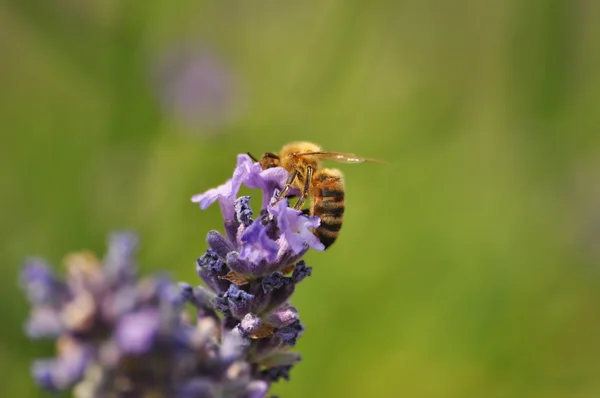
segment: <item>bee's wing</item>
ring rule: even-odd
[[[384,161],[376,159],[366,158],[359,157],[354,154],[348,153],[325,151],[317,151],[315,152],[303,152],[296,155],[300,157],[309,155],[311,156],[315,156],[321,159],[327,160],[331,160],[340,162],[345,163],[359,163],[366,162],[381,163],[385,163]]]

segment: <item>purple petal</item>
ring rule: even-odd
[[[262,398],[266,397],[269,387],[268,383],[264,381],[260,380],[255,380],[250,382],[248,386],[246,387],[246,391],[243,398]]]
[[[139,241],[138,237],[135,233],[129,232],[117,232],[109,235],[108,246],[108,252],[104,260],[105,273],[108,279],[112,282],[121,283],[132,280],[134,278],[136,271],[134,258]]]
[[[235,209],[234,205],[236,196],[239,190],[241,185],[246,179],[251,171],[252,162],[249,156],[240,154],[238,157],[237,165],[233,173],[233,177],[217,188],[213,188],[201,194],[194,195],[191,199],[193,203],[199,203],[201,209],[205,209],[213,203],[218,200],[220,205],[223,216],[226,221],[234,220],[235,216]]]
[[[64,284],[59,281],[53,274],[49,266],[43,259],[31,258],[26,260],[25,265],[21,271],[20,278],[20,282],[28,297],[31,303],[36,304],[50,304],[59,301],[66,296],[66,290]]]
[[[88,363],[89,357],[88,353],[83,348],[75,347],[56,359],[44,360],[36,360],[32,366],[32,372],[34,377],[38,384],[50,390],[61,390],[70,386],[81,379]]]
[[[268,237],[268,228],[262,225],[260,221],[257,220],[250,225],[245,231],[241,238],[242,244],[242,248],[240,252],[240,259],[249,261],[254,264],[257,265],[264,261],[271,262],[276,258],[279,247],[277,243]]]
[[[250,173],[244,182],[245,185],[252,189],[259,188],[263,191],[263,199],[262,208],[265,209],[268,205],[275,189],[282,189],[285,184],[289,174],[284,168],[278,167],[262,170],[262,169],[259,163],[254,163],[250,169]]]
[[[147,309],[139,312],[126,315],[122,317],[116,327],[115,336],[117,344],[124,352],[134,354],[141,354],[150,350],[158,334],[160,325],[160,319],[159,312],[154,309]]]
[[[221,196],[227,196],[231,190],[231,178],[223,184],[216,188],[209,189],[203,193],[192,196],[191,201],[194,203],[199,203],[200,209],[204,210],[213,203]]]
[[[123,314],[131,312],[135,308],[137,301],[137,290],[135,286],[120,287],[114,294],[108,295],[99,303],[104,318],[113,321]]]
[[[225,220],[232,220],[235,213],[233,206],[234,203],[232,198],[237,192],[234,193],[234,189],[232,179],[229,179],[228,181],[216,188],[213,188],[201,194],[194,195],[191,199],[193,203],[199,203],[201,209],[204,210],[213,203],[218,200],[220,205],[223,216]]]
[[[246,154],[239,154],[237,157],[237,164],[233,174],[232,182],[234,189],[235,187],[234,200],[237,194],[242,183],[244,183],[248,179],[249,175],[255,173],[256,169],[251,158]]]
[[[60,314],[60,313],[53,309],[48,307],[35,307],[32,311],[30,318],[28,319],[25,327],[27,335],[32,338],[57,337],[64,329]]]
[[[286,181],[289,176],[287,170],[281,167],[273,167],[275,168],[270,168],[262,171],[261,174],[262,179],[264,180],[266,184],[271,184],[275,186],[270,193],[271,193],[276,189],[282,189],[285,185]]]
[[[263,193],[263,199],[262,208],[266,209],[269,203],[271,196],[276,189],[279,190],[283,189],[290,174],[284,168],[278,167],[273,168],[267,169],[261,172],[261,176],[264,182],[262,187]]]
[[[264,179],[261,174],[262,169],[259,163],[252,163],[251,159],[248,156],[249,163],[245,161],[244,166],[247,171],[247,173],[243,181],[244,185],[252,189],[261,188],[263,187],[265,183]]]
[[[288,207],[286,201],[282,200],[273,206],[269,207],[269,211],[277,217],[278,226],[281,234],[281,240],[285,241],[291,250],[296,254],[301,253],[305,248],[305,244],[317,250],[324,250],[325,247],[313,233],[309,228],[317,228],[320,224],[320,220],[317,216],[309,217],[305,216],[300,210],[295,210]]]
[[[299,240],[306,244],[313,249],[321,251],[325,250],[325,246],[314,234],[309,228],[316,228],[320,223],[320,219],[317,217],[308,217],[304,216],[303,218],[309,219],[300,229],[298,233]],[[301,249],[293,252],[296,254],[300,253]],[[315,219],[319,222],[313,222],[310,219]]]

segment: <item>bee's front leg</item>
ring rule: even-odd
[[[312,178],[312,168],[309,164],[309,166],[307,166],[307,173],[303,190],[294,207],[297,210],[301,208],[305,200],[309,193],[310,186]]]
[[[279,193],[277,197],[271,204],[272,205],[276,204],[278,202],[288,194],[291,188],[291,185],[298,173],[295,169],[289,176],[285,186],[281,192]]]

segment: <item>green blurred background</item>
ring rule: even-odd
[[[284,397],[600,397],[600,3],[586,0],[330,1],[287,2],[115,0],[8,0],[0,4],[0,95],[1,261],[0,397],[47,396],[30,381],[29,364],[34,357],[51,355],[52,344],[27,341],[21,330],[28,309],[16,283],[18,267],[26,254],[44,255],[58,265],[66,252],[87,247],[102,254],[107,231],[124,227],[141,232],[143,273],[168,268],[177,280],[196,282],[194,260],[205,251],[205,232],[220,226],[218,206],[203,212],[189,201],[191,195],[217,185],[230,176],[237,153],[275,150],[292,140],[313,140],[325,148],[389,160],[389,165],[341,166],[347,177],[347,213],[340,239],[329,251],[306,256],[314,275],[302,284],[293,299],[308,330],[297,346],[305,359],[293,370],[291,382],[280,382],[272,391]]]

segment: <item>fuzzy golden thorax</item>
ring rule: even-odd
[[[305,184],[305,178],[308,166],[312,167],[314,173],[322,166],[321,162],[317,156],[305,155],[307,156],[297,156],[300,154],[308,152],[316,152],[321,150],[321,147],[315,144],[308,142],[294,142],[284,146],[279,154],[280,162],[280,166],[284,168],[289,172],[297,171],[297,175],[292,184],[293,187],[301,190]]]

